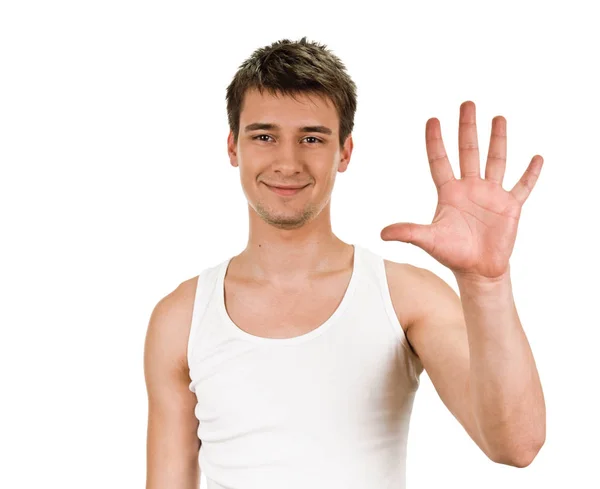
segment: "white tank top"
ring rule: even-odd
[[[210,489],[404,489],[407,438],[412,407],[423,366],[412,350],[393,309],[382,257],[358,245],[354,245],[354,267],[348,287],[338,308],[321,326],[303,335],[281,339],[255,336],[237,327],[229,317],[224,304],[224,277],[231,258],[199,274],[187,352],[191,379],[189,388],[197,397],[195,415],[199,422],[197,434],[201,441],[199,464]]]

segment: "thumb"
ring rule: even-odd
[[[401,222],[385,227],[381,232],[380,236],[385,241],[389,241],[394,240],[409,243],[418,246],[426,251],[432,248],[433,238],[431,229],[431,225],[423,225],[412,223],[407,223]]]

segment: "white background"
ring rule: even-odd
[[[600,38],[592,2],[551,5],[546,2],[361,2],[354,7],[346,2],[211,2],[71,1],[37,2],[8,0],[0,6],[0,101],[1,307],[0,370],[2,390],[0,487],[10,488],[140,488],[145,484],[147,402],[142,361],[147,321],[156,302],[186,279],[244,249],[247,239],[247,206],[236,169],[230,165],[226,151],[225,89],[240,63],[257,48],[283,38],[296,40],[303,36],[325,44],[344,61],[359,90],[352,159],[348,171],[337,176],[332,202],[333,232],[347,243],[358,243],[392,260],[429,268],[457,289],[452,273],[419,248],[409,244],[381,241],[379,231],[399,220],[430,224],[437,200],[425,152],[425,121],[432,116],[440,119],[447,152],[458,176],[457,137],[459,104],[468,99],[476,102],[481,156],[485,162],[492,117],[501,113],[508,121],[508,160],[504,188],[511,189],[536,153],[545,157],[542,173],[524,208],[510,265],[517,308],[539,368],[547,405],[547,441],[532,465],[523,469],[494,464],[476,446],[438,398],[425,371],[415,403],[409,438],[407,488],[457,487],[464,488],[600,487],[597,465],[600,433],[598,391],[598,284],[599,80],[598,69]]]

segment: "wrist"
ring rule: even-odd
[[[505,272],[498,276],[492,277],[486,277],[475,273],[463,272],[453,272],[460,290],[475,293],[485,294],[486,293],[496,293],[500,290],[511,286],[510,270],[509,266]]]

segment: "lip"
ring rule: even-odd
[[[279,195],[284,196],[289,196],[294,195],[298,193],[309,186],[310,184],[305,185],[307,186],[301,187],[277,187],[271,186],[265,183],[266,186],[272,191]]]

